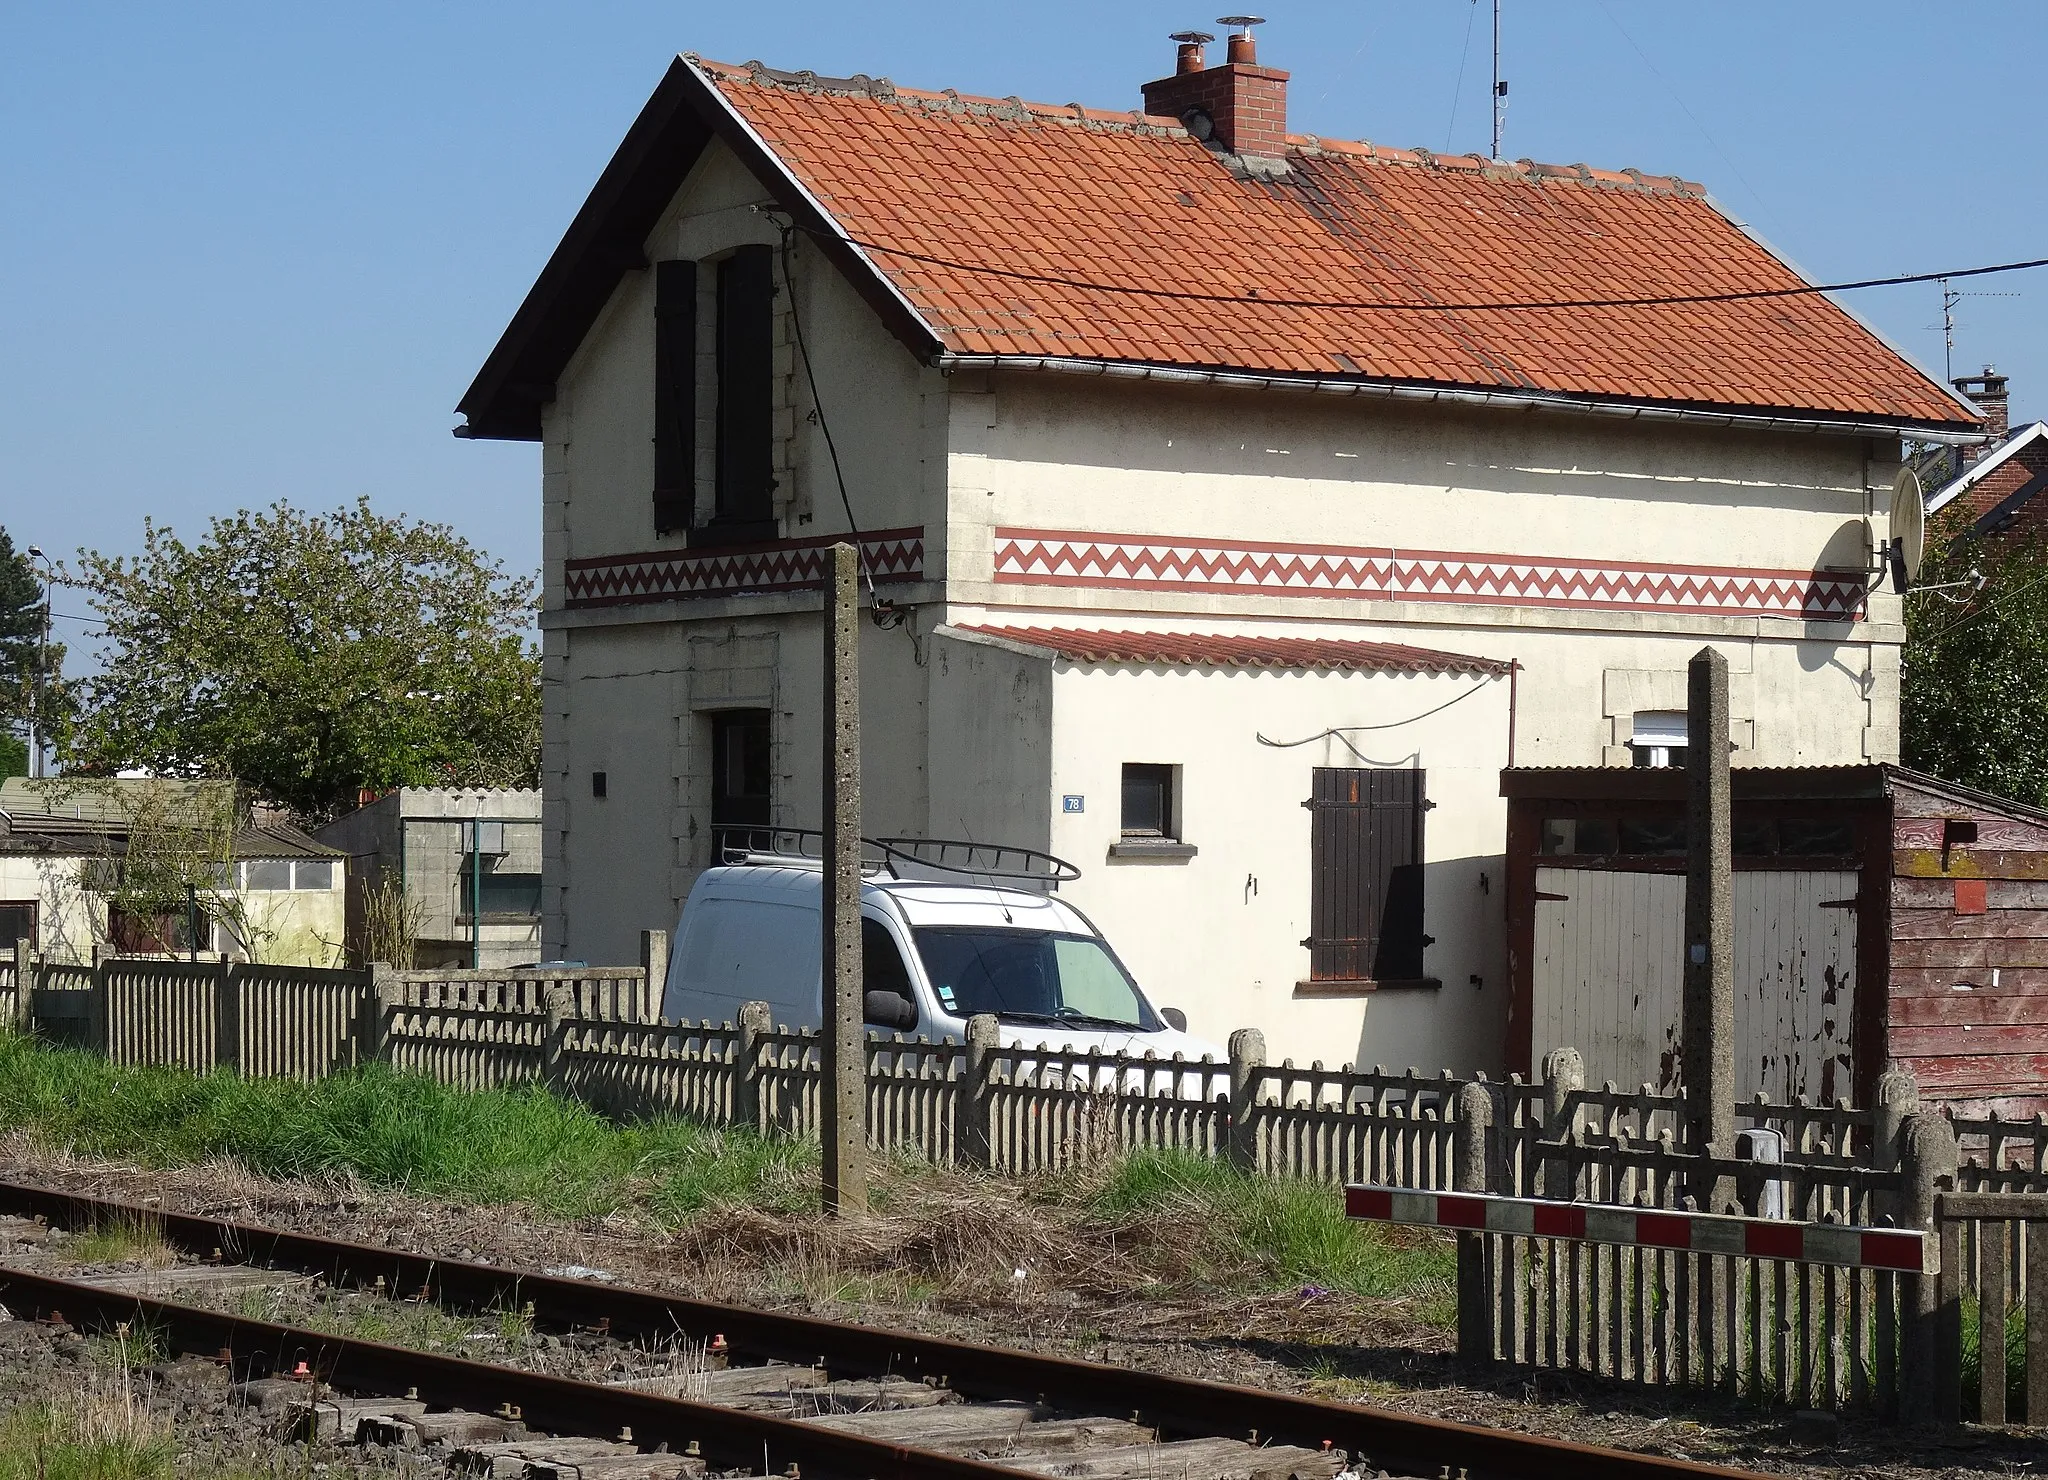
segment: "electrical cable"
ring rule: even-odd
[[[1463,81],[1469,59],[1470,44],[1476,18],[1478,0],[1471,0],[1468,12],[1468,22],[1460,55],[1460,63],[1454,88],[1453,100],[1446,132],[1445,154],[1450,152],[1459,107],[1462,97]]]
[[[807,348],[799,311],[792,267],[791,246],[794,229],[792,225],[779,223],[781,230],[781,254],[785,284],[789,297],[790,314],[798,353],[803,362],[814,410],[828,449],[840,497],[857,552],[858,562],[873,609],[879,614],[882,610],[859,524],[854,514],[836,445],[818,389],[813,362]]]
[[[821,240],[841,242],[892,257],[983,276],[1147,299],[1285,308],[1424,313],[1568,310],[1575,309],[1675,306],[1769,300],[2004,273],[2048,267],[2048,257],[1966,268],[1774,288],[1709,293],[1574,299],[1419,302],[1266,297],[1254,289],[1244,293],[1219,293],[1137,286],[965,262],[847,235],[814,232]]]
[[[1296,748],[1322,740],[1352,733],[1375,732],[1401,728],[1437,714],[1485,690],[1486,684],[1479,684],[1433,708],[1399,721],[1377,724],[1334,727],[1297,741],[1277,741],[1255,732],[1255,738],[1258,743],[1272,748]],[[1487,682],[1497,681],[1506,675],[1502,673],[1486,675]]]

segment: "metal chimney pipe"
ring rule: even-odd
[[[1176,76],[1206,70],[1205,45],[1215,39],[1212,34],[1199,31],[1172,32],[1171,39],[1178,43]]]
[[[1234,15],[1219,18],[1217,23],[1233,28],[1227,43],[1227,63],[1234,65],[1257,65],[1255,41],[1250,27],[1264,23],[1264,18],[1250,15]]]

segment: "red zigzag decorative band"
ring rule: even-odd
[[[1659,611],[1696,614],[1782,616],[1807,620],[1852,621],[1863,616],[1865,587],[1858,578],[1821,572],[1648,564],[1535,557],[1236,542],[1228,543],[1000,527],[996,532],[994,580],[999,583],[1190,590]]]
[[[842,537],[826,537],[738,546],[660,551],[569,561],[565,566],[566,607],[587,607],[821,587],[825,573],[825,551]],[[916,527],[865,534],[860,541],[865,566],[877,583],[917,582],[923,580],[924,529]]]

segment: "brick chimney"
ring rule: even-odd
[[[1143,84],[1143,104],[1146,114],[1175,118],[1198,140],[1232,154],[1267,160],[1281,160],[1286,154],[1286,87],[1290,73],[1257,65],[1252,26],[1263,22],[1253,16],[1228,16],[1217,22],[1235,28],[1228,40],[1225,64],[1214,67],[1205,66],[1204,45],[1215,38],[1203,32],[1178,32],[1172,37],[1178,44],[1176,75]]]
[[[1989,451],[1994,450],[2009,434],[2009,400],[2008,377],[1996,372],[1993,366],[1987,364],[1981,375],[1957,377],[1952,382],[1958,391],[1975,403],[1986,419],[1985,430],[1992,436],[1989,443],[1966,450],[1965,463],[1972,463]]]

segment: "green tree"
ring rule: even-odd
[[[1923,591],[1907,599],[1902,684],[1902,751],[1907,764],[1944,778],[2039,807],[2048,807],[2048,537],[2039,534],[1982,539],[1962,527],[1931,529],[1929,554],[1917,582],[1920,587],[1962,582],[1951,592]]]
[[[535,583],[515,576],[444,525],[377,515],[363,499],[329,514],[308,514],[280,501],[266,511],[213,519],[203,540],[188,546],[168,530],[146,522],[143,553],[129,559],[82,551],[75,579],[106,623],[101,671],[79,682],[76,719],[63,740],[66,765],[95,775],[137,766],[160,776],[231,776],[254,798],[280,805],[312,824],[352,807],[359,788],[407,785],[533,785],[537,777],[540,727],[539,656],[530,637]]]
[[[44,594],[40,577],[25,552],[17,550],[8,532],[0,527],[0,777],[27,772],[26,726],[35,709],[37,676],[43,652]],[[57,697],[54,676],[62,660],[62,647],[49,648],[50,681],[46,683],[45,704],[50,706]]]

